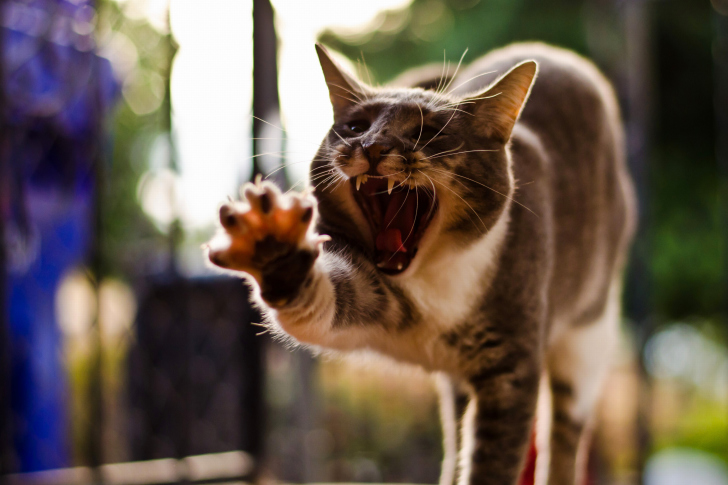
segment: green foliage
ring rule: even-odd
[[[698,394],[694,394],[691,398],[686,398],[687,402],[680,416],[669,429],[654,434],[653,451],[657,452],[666,448],[680,447],[698,449],[711,453],[718,457],[725,458],[728,445],[728,417],[724,403],[709,400]]]
[[[680,319],[690,315],[718,316],[726,311],[725,251],[726,243],[721,228],[721,190],[721,180],[718,173],[715,152],[714,98],[711,15],[710,4],[697,2],[688,7],[681,1],[654,4],[654,56],[653,143],[648,190],[649,202],[645,221],[651,248],[650,270],[653,284],[652,295],[655,312],[668,319]]]
[[[134,111],[125,97],[120,100],[109,121],[112,143],[108,150],[101,190],[101,213],[102,273],[129,277],[151,268],[143,262],[166,252],[168,242],[142,211],[137,198],[137,186],[142,175],[148,168],[148,159],[151,146],[157,136],[167,132],[169,123],[165,92],[169,72],[169,59],[175,47],[168,36],[156,30],[143,19],[128,19],[117,2],[107,0],[99,3],[98,25],[97,30],[101,46],[111,46],[111,61],[123,66],[123,70],[115,69],[122,78],[118,80],[125,92],[133,88],[137,96],[151,104],[152,108],[142,114]]]
[[[586,52],[586,44],[581,19],[583,6],[575,2],[541,2],[534,0],[415,0],[408,9],[385,12],[379,15],[364,32],[344,35],[329,30],[322,33],[319,40],[353,59],[363,56],[376,81],[387,81],[408,68],[434,62],[443,62],[443,50],[448,59],[455,64],[465,49],[470,49],[466,61],[474,59],[494,48],[518,41],[538,40],[569,47],[579,52]]]

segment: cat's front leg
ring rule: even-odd
[[[316,234],[312,227],[316,214],[316,198],[302,194],[283,194],[272,184],[265,182],[243,186],[243,201],[233,201],[220,207],[220,218],[223,229],[207,246],[210,261],[223,268],[250,274],[257,284],[255,294],[260,296],[262,310],[268,323],[280,329],[300,342],[340,350],[351,350],[378,345],[377,337],[383,335],[382,329],[406,328],[415,317],[410,303],[402,293],[382,279],[372,264],[341,242],[331,241],[332,249],[326,250],[322,245],[329,237]]]
[[[461,451],[462,474],[459,485],[517,485],[524,462],[533,426],[539,384],[540,366],[534,353],[513,351],[504,355],[496,361],[482,367],[470,376],[469,381],[473,388],[473,397],[465,414],[463,430],[463,447]]]
[[[243,200],[229,202],[220,208],[220,220],[223,229],[207,244],[209,260],[219,267],[249,274],[255,281],[254,293],[267,322],[275,332],[281,329],[301,342],[325,346],[334,313],[334,290],[319,257],[322,243],[331,238],[315,234],[310,227],[315,216],[316,200],[309,194],[283,194],[270,182],[258,182],[254,184],[245,184],[241,190]]]

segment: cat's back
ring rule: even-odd
[[[538,62],[538,73],[529,98],[518,122],[537,134],[546,148],[552,151],[576,150],[575,155],[592,151],[596,142],[609,139],[621,152],[615,153],[616,163],[623,164],[623,139],[619,111],[614,93],[608,81],[590,61],[570,51],[540,43],[518,43],[493,51],[469,65],[452,83],[458,87],[456,93],[461,95],[480,91],[520,62],[533,59]]]
[[[461,93],[478,91],[520,62],[533,58],[540,66],[528,101],[513,133],[512,144],[514,174],[519,186],[514,199],[531,203],[547,213],[538,223],[526,215],[513,222],[524,225],[552,222],[550,250],[553,272],[549,289],[552,315],[557,319],[576,323],[598,318],[604,309],[610,287],[623,266],[626,251],[635,226],[635,197],[626,166],[624,139],[616,97],[609,83],[592,63],[572,52],[538,43],[513,44],[492,52],[471,64],[452,84],[456,86],[480,74],[460,88]]]

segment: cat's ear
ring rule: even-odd
[[[530,60],[521,63],[513,68],[484,91],[465,100],[468,111],[472,112],[478,125],[486,130],[486,136],[501,142],[506,143],[528,97],[538,70],[537,62]]]
[[[316,44],[316,50],[320,62],[330,95],[330,99],[334,110],[334,118],[338,117],[344,110],[360,102],[367,97],[367,90],[366,86],[344,70],[333,60],[325,48],[321,44]]]

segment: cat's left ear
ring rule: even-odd
[[[539,67],[535,61],[530,60],[521,63],[513,68],[484,91],[465,100],[466,109],[474,114],[479,126],[486,131],[486,136],[501,142],[505,144],[509,140],[513,128],[527,100]]]
[[[329,92],[335,119],[339,116],[348,108],[359,103],[368,96],[368,91],[365,85],[357,80],[338,65],[331,57],[327,50],[321,44],[316,44],[316,49]]]

